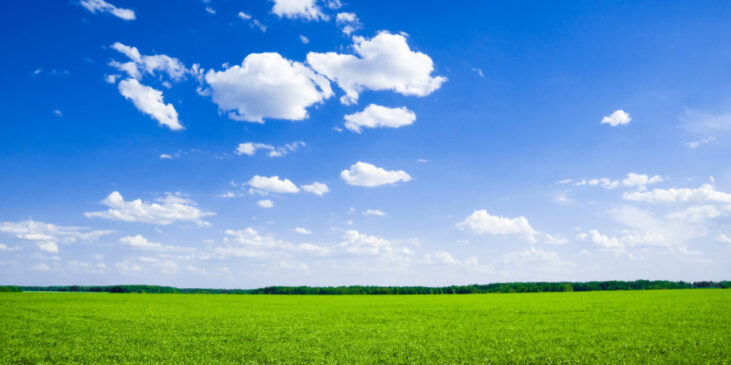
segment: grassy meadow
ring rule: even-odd
[[[731,358],[731,290],[669,290],[465,295],[335,296],[207,295],[76,293],[0,293],[0,363],[116,363],[135,362],[158,363],[389,363],[686,363],[690,364],[729,363]]]

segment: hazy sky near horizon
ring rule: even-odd
[[[725,1],[488,2],[299,0],[203,1],[63,0],[2,2],[0,14],[2,85],[0,132],[0,283],[29,285],[142,283],[191,287],[247,288],[274,285],[439,285],[518,281],[673,279],[678,280],[719,280],[731,277],[731,3]]]

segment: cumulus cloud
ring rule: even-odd
[[[721,234],[720,234],[717,239],[718,242],[727,243],[731,244],[731,235]]]
[[[256,192],[264,194],[269,193],[298,193],[300,190],[293,182],[288,179],[281,179],[277,176],[267,177],[256,175],[248,181],[248,185]]]
[[[94,14],[99,13],[104,13],[113,15],[119,18],[127,21],[136,19],[134,11],[129,9],[119,8],[103,0],[81,0],[79,4],[89,11]]]
[[[274,0],[274,5],[271,12],[281,18],[283,17],[291,19],[301,19],[309,21],[315,21],[324,20],[326,21],[330,18],[320,10],[322,9],[316,4],[316,0]]]
[[[603,124],[609,124],[612,128],[620,125],[624,125],[630,123],[631,119],[632,119],[629,114],[622,110],[617,110],[608,116],[604,116],[601,122]]]
[[[622,180],[622,185],[629,187],[637,187],[643,190],[645,189],[647,185],[662,182],[663,180],[660,176],[656,175],[651,177],[645,174],[636,174],[632,172],[628,173],[626,178]]]
[[[58,243],[64,244],[96,240],[102,236],[112,233],[114,231],[104,230],[91,230],[85,227],[66,226],[62,226],[31,220],[12,222],[7,221],[0,223],[0,233],[4,233],[12,236],[18,239],[35,243],[39,249],[48,252],[55,253],[59,251]]]
[[[365,216],[385,216],[386,214],[386,213],[380,210],[372,209],[367,209],[361,213]]]
[[[205,75],[205,80],[210,87],[210,93],[214,102],[218,105],[220,110],[229,112],[228,116],[234,120],[263,123],[265,119],[303,120],[308,117],[307,108],[314,104],[319,103],[333,95],[329,80],[317,74],[301,63],[288,60],[277,53],[254,53],[247,56],[240,66],[236,65],[221,71],[209,70]]]
[[[273,208],[274,206],[274,204],[272,200],[267,199],[265,200],[261,200],[257,201],[257,205],[260,207],[265,208]]]
[[[415,113],[405,107],[395,108],[391,108],[373,104],[369,104],[363,111],[351,114],[345,115],[344,119],[346,119],[345,128],[357,133],[361,133],[362,128],[380,128],[384,127],[393,128],[397,128],[413,124],[416,119]]]
[[[183,63],[177,59],[163,54],[157,55],[142,55],[137,48],[123,44],[119,42],[115,42],[111,48],[127,56],[131,61],[123,63],[115,61],[108,63],[119,70],[127,73],[131,78],[140,79],[143,72],[150,75],[154,75],[158,71],[168,75],[171,80],[176,81],[182,80],[188,72]]]
[[[189,248],[167,245],[149,241],[143,236],[138,234],[134,236],[127,236],[120,238],[119,242],[123,244],[132,248],[141,250],[150,251],[180,251],[189,250]]]
[[[714,186],[710,184],[704,184],[698,188],[679,188],[657,189],[645,192],[638,192],[624,193],[622,197],[626,200],[652,203],[664,203],[687,202],[706,202],[731,203],[731,193],[727,193],[715,190]]]
[[[348,169],[342,171],[340,176],[347,184],[351,185],[369,187],[375,187],[390,184],[394,184],[401,181],[406,182],[411,181],[411,176],[404,171],[400,170],[393,170],[389,171],[371,164],[362,162],[357,162]]]
[[[612,251],[624,252],[626,244],[616,237],[610,237],[606,235],[600,234],[597,230],[593,229],[586,233],[581,233],[576,237],[582,240],[587,240],[594,243],[600,247],[605,250]]]
[[[397,248],[393,243],[386,239],[371,235],[364,234],[354,230],[349,230],[344,233],[343,238],[345,240],[338,245],[350,253],[360,255],[379,255],[396,253],[407,254],[412,252],[406,248]]]
[[[268,144],[248,142],[239,144],[236,151],[235,150],[236,154],[241,155],[245,154],[251,156],[255,154],[257,150],[269,150],[268,157],[281,157],[296,151],[301,147],[306,145],[304,142],[300,141],[290,143],[283,145],[285,146],[276,147]]]
[[[118,86],[119,91],[126,99],[131,100],[137,109],[157,120],[160,125],[164,125],[172,130],[182,130],[184,128],[178,119],[178,114],[173,105],[164,103],[162,92],[158,90],[148,86],[140,84],[136,79],[129,78],[120,82]]]
[[[464,220],[456,224],[456,228],[463,231],[468,231],[478,234],[501,235],[513,235],[520,236],[531,242],[536,242],[539,232],[532,228],[528,221],[525,217],[509,218],[489,214],[486,210],[476,210]]]
[[[653,231],[648,231],[632,230],[624,231],[623,235],[618,237],[610,236],[599,233],[595,228],[586,233],[582,233],[577,236],[579,239],[591,242],[598,246],[600,250],[613,252],[626,253],[633,255],[627,251],[629,247],[653,245],[662,246],[670,246],[676,243],[670,241],[666,236],[659,232]]]
[[[349,35],[358,29],[362,28],[362,24],[356,14],[351,12],[341,12],[336,15],[336,25],[339,26],[344,34]]]
[[[307,185],[302,185],[301,188],[305,191],[316,195],[321,196],[330,191],[327,185],[323,183],[318,182],[314,182],[314,183]]]
[[[321,255],[326,255],[330,253],[330,248],[307,243],[299,244],[293,244],[277,239],[271,235],[261,234],[256,230],[250,227],[242,230],[225,230],[227,236],[223,239],[226,246],[215,247],[211,256],[215,258],[242,257],[264,257],[276,252],[281,252],[298,254]]]
[[[404,95],[426,96],[439,88],[446,78],[441,76],[431,76],[434,68],[432,59],[424,53],[412,51],[403,35],[382,32],[371,39],[366,39],[362,37],[353,37],[355,55],[349,54],[339,54],[334,52],[322,53],[310,52],[307,56],[307,62],[312,66],[314,70],[334,81],[345,91],[346,95],[340,100],[345,103],[353,103],[357,102],[360,92],[367,90],[391,90]]]
[[[295,230],[296,233],[304,235],[309,235],[313,232],[305,228],[301,227],[296,227]]]
[[[199,209],[193,201],[184,197],[179,194],[169,194],[162,198],[156,199],[156,203],[145,202],[140,199],[125,201],[122,195],[118,191],[114,191],[100,203],[110,208],[106,211],[88,212],[84,213],[87,218],[101,218],[129,222],[136,222],[163,225],[167,225],[178,221],[185,222],[194,222],[202,226],[210,225],[202,219],[215,213],[205,212]]]

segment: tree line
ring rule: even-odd
[[[546,292],[640,290],[675,289],[720,288],[731,288],[731,281],[701,281],[697,282],[637,280],[635,281],[603,281],[581,282],[523,282],[480,284],[438,287],[414,286],[348,286],[326,287],[294,286],[275,286],[253,289],[215,289],[193,288],[179,288],[167,286],[143,285],[81,286],[76,285],[66,286],[0,286],[0,292],[38,291],[53,292],[96,292],[119,293],[159,293],[182,294],[250,294],[291,295],[406,295],[429,294],[471,294],[494,293],[527,293]]]

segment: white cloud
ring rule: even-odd
[[[64,117],[63,116],[63,112],[59,110],[58,111],[57,109],[53,111],[54,115],[55,115],[60,118]]]
[[[229,245],[221,247],[214,248],[212,256],[217,258],[238,257],[265,257],[276,251],[298,254],[321,255],[327,255],[331,250],[327,247],[319,246],[307,243],[297,245],[276,239],[272,236],[259,234],[259,232],[252,228],[248,228],[241,230],[226,230],[227,237],[224,238],[224,242]],[[230,245],[232,243],[236,245]]]
[[[173,159],[174,157],[168,154],[167,154],[164,153],[159,156],[160,159]]]
[[[694,149],[704,144],[705,144],[716,141],[716,137],[711,136],[711,137],[704,138],[699,140],[693,141],[686,143],[686,144],[689,148]]]
[[[340,100],[346,103],[356,103],[360,92],[364,90],[391,90],[404,95],[426,96],[439,88],[446,78],[441,76],[430,76],[434,69],[432,59],[424,53],[411,51],[403,35],[382,32],[369,40],[359,36],[353,37],[354,44],[353,48],[356,54],[321,53],[309,52],[306,59],[313,69],[334,81],[345,91],[346,95]]]
[[[325,0],[325,3],[326,5],[329,9],[336,10],[342,7],[342,4],[340,0]]]
[[[727,243],[731,244],[731,235],[721,234],[720,234],[717,239],[718,242]]]
[[[463,231],[470,231],[477,234],[502,235],[515,235],[520,236],[529,241],[534,243],[537,239],[535,237],[541,233],[533,229],[525,217],[509,218],[491,215],[485,210],[476,210],[464,220],[456,224],[456,228]]]
[[[402,170],[395,170],[389,171],[371,164],[362,162],[359,161],[351,166],[350,168],[342,171],[340,176],[347,184],[351,185],[369,187],[375,187],[390,184],[394,184],[401,181],[406,182],[411,181],[411,176]]]
[[[651,203],[697,202],[708,202],[731,203],[731,193],[722,192],[715,190],[714,186],[710,184],[703,184],[701,187],[693,189],[687,188],[679,188],[657,189],[645,192],[641,192],[623,193],[623,199],[633,201],[641,201]]]
[[[265,200],[261,200],[257,201],[257,205],[260,207],[265,208],[273,208],[274,206],[274,204],[272,200],[267,199]]]
[[[16,222],[10,222],[8,221],[0,223],[0,232],[8,234],[18,239],[33,242],[43,251],[55,253],[59,251],[58,243],[68,244],[83,241],[93,241],[104,235],[112,233],[114,231],[104,230],[91,230],[85,227],[62,226],[31,220]]]
[[[105,82],[109,83],[110,84],[115,84],[117,80],[117,79],[121,77],[121,75],[117,74],[106,74],[104,78]]]
[[[588,234],[583,232],[576,237],[582,240],[589,240],[600,247],[605,250],[612,251],[624,252],[626,244],[616,237],[610,237],[606,235],[601,234],[596,230],[590,230]]]
[[[482,69],[478,68],[472,68],[472,71],[476,73],[481,77],[484,77],[484,73],[483,73]]]
[[[166,126],[172,130],[181,130],[185,128],[180,124],[177,112],[172,104],[165,104],[163,99],[162,92],[151,87],[140,84],[136,79],[129,78],[120,82],[118,87],[120,92],[126,99],[131,100],[137,109],[144,113],[149,115],[154,119],[158,121],[160,125]]]
[[[678,246],[678,242],[671,240],[665,235],[656,231],[628,230],[624,230],[622,236],[617,237],[600,234],[597,230],[593,229],[586,233],[581,233],[576,237],[582,240],[587,240],[598,246],[603,251],[626,253],[631,257],[635,257],[632,253],[628,251],[628,248],[638,246],[677,246],[677,248],[685,248],[682,246]]]
[[[238,17],[245,21],[248,21],[250,26],[253,28],[258,28],[261,32],[266,32],[267,27],[262,24],[259,20],[252,18],[252,16],[242,11],[238,12]]]
[[[612,128],[620,125],[624,125],[630,123],[631,119],[632,119],[629,114],[622,110],[617,110],[609,116],[604,116],[601,122],[603,124],[609,124]]]
[[[119,241],[123,244],[135,249],[150,251],[180,251],[189,250],[189,248],[167,245],[149,241],[143,236],[138,234],[134,236],[128,236],[122,237]]]
[[[307,37],[303,35],[299,35],[299,37],[300,41],[304,44],[308,44],[310,41],[308,37],[307,39]]]
[[[360,233],[355,230],[347,230],[343,236],[344,240],[339,246],[345,248],[347,252],[360,255],[372,255],[387,254],[395,252],[395,248],[389,240],[379,237]]]
[[[269,150],[269,157],[281,157],[293,152],[297,151],[297,149],[306,145],[304,142],[300,141],[290,143],[286,144],[280,147],[276,147],[268,144],[248,142],[239,144],[236,151],[236,154],[241,155],[245,154],[250,156],[255,154],[257,150]]]
[[[121,19],[126,20],[135,20],[135,12],[129,9],[119,8],[103,0],[81,0],[80,4],[89,11],[94,14],[99,13],[106,13],[111,14]]]
[[[356,14],[351,12],[341,12],[336,15],[336,25],[339,26],[344,34],[349,35],[358,29],[362,28],[362,25]]]
[[[280,17],[285,17],[291,19],[301,19],[309,21],[313,20],[316,21],[323,20],[327,21],[329,18],[327,15],[323,14],[319,6],[316,5],[316,0],[274,0],[274,5],[272,9],[272,13]]]
[[[222,111],[227,111],[230,118],[236,120],[263,123],[265,119],[303,120],[308,117],[307,108],[313,104],[320,103],[334,94],[326,78],[317,74],[301,63],[288,60],[277,53],[254,53],[248,55],[243,61],[241,66],[236,65],[221,71],[209,70],[204,77],[209,86],[212,98]]]
[[[180,195],[175,195],[169,194],[162,198],[156,199],[156,203],[144,202],[140,199],[129,201],[125,201],[123,197],[118,191],[114,191],[100,203],[110,208],[106,211],[90,212],[84,213],[86,217],[91,218],[97,217],[107,219],[129,222],[152,223],[150,224],[167,225],[177,221],[188,222],[194,222],[201,226],[210,225],[202,219],[215,213],[203,212],[197,207],[195,202]]]
[[[304,235],[309,235],[313,232],[305,228],[301,227],[296,227],[295,230],[296,233]]]
[[[595,186],[600,186],[606,189],[614,189],[618,187],[620,183],[618,180],[614,180],[604,177],[603,178],[586,180],[587,179],[583,179],[578,181],[573,185],[578,186],[582,186],[586,185]]]
[[[701,222],[710,219],[716,218],[726,214],[722,213],[720,210],[713,206],[707,205],[701,206],[692,206],[680,211],[667,214],[667,218],[674,219],[679,219],[683,221],[692,222]]]
[[[568,240],[564,238],[559,236],[555,236],[545,233],[542,234],[542,239],[544,243],[558,245],[563,245],[569,242],[568,241]]]
[[[213,8],[209,7],[205,7],[205,11],[209,13],[210,14],[214,14],[215,16],[216,12]]]
[[[583,179],[573,182],[573,179],[567,179],[556,182],[558,184],[565,184],[572,183],[576,186],[599,186],[610,190],[615,189],[621,185],[627,187],[636,187],[641,190],[645,189],[647,185],[658,183],[664,181],[659,175],[649,176],[645,174],[637,174],[630,171],[623,180],[614,180],[606,177],[591,179]]]
[[[446,251],[438,251],[425,255],[426,263],[436,263],[448,265],[461,265],[462,263]]]
[[[365,216],[385,216],[386,214],[386,213],[380,210],[371,209],[367,209],[361,213]]]
[[[644,191],[647,185],[661,182],[664,180],[658,175],[650,177],[645,174],[636,174],[631,172],[628,173],[626,178],[622,180],[622,185],[629,187],[637,187]]]
[[[160,71],[168,75],[171,80],[176,81],[182,80],[188,72],[183,63],[177,59],[163,54],[159,55],[142,55],[136,47],[128,46],[116,41],[111,47],[129,58],[131,62],[121,63],[114,61],[110,62],[110,65],[120,70],[128,73],[129,77],[140,79],[142,75],[139,69],[153,76],[156,72]]]
[[[259,20],[255,19],[254,18],[251,22],[251,26],[254,27],[258,28],[261,32],[266,32],[267,28],[267,26],[263,25]]]
[[[369,104],[363,111],[351,114],[345,115],[344,119],[346,120],[345,127],[350,130],[357,133],[361,133],[362,128],[377,128],[382,127],[397,128],[413,124],[416,119],[415,113],[405,107],[395,108],[391,108],[373,104]]]
[[[262,143],[258,143],[246,142],[247,143],[242,143],[237,147],[236,154],[241,155],[245,154],[250,156],[254,155],[257,150],[262,149],[273,150],[274,146]]]
[[[267,177],[256,175],[249,180],[248,185],[250,186],[258,192],[263,193],[298,193],[300,190],[293,182],[288,179],[281,179],[277,176]]]
[[[302,185],[301,188],[305,191],[316,195],[321,196],[330,191],[327,185],[323,183],[318,182],[314,182],[314,183],[307,185]]]

